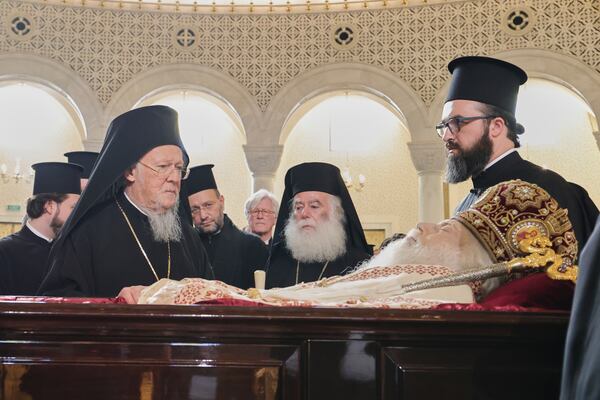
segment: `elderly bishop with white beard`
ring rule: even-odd
[[[341,275],[348,267],[352,267],[369,258],[372,253],[367,243],[356,211],[338,168],[330,164],[313,162],[300,164],[291,168],[285,176],[285,188],[277,221],[267,268],[266,287],[286,287],[302,282],[309,282],[335,275]]]
[[[50,270],[40,290],[44,295],[106,297],[121,296],[128,302],[136,303],[142,285],[149,285],[163,278],[180,279],[191,277],[213,279],[213,273],[205,251],[191,224],[190,216],[179,203],[181,181],[187,177],[188,156],[180,138],[176,111],[166,106],[152,106],[132,110],[116,118],[109,127],[106,139],[85,191],[50,253]]]

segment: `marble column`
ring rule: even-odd
[[[260,189],[266,189],[272,192],[273,191],[275,175],[280,162],[283,149],[283,146],[279,145],[263,146],[265,145],[245,145],[244,148],[248,165],[253,177],[253,192],[254,192]]]
[[[412,161],[418,173],[419,194],[418,222],[431,222],[436,223],[444,219],[444,201],[442,175],[445,168],[446,157],[442,141],[437,141],[433,142],[408,143]]]

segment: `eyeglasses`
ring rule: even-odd
[[[198,206],[192,206],[191,208],[191,212],[194,216],[195,215],[201,211],[201,210],[205,212],[210,211],[213,209],[216,204],[215,202],[209,202]]]
[[[254,216],[257,216],[262,213],[265,216],[269,216],[275,214],[275,212],[270,210],[262,209],[255,209],[250,211],[250,214]]]
[[[180,176],[183,181],[189,177],[190,170],[182,166],[177,166],[173,164],[167,165],[162,166],[152,167],[138,160],[138,163],[146,167],[154,172],[159,176],[163,177],[167,177],[175,170],[179,171]]]
[[[440,138],[443,138],[447,128],[452,135],[456,135],[460,130],[464,126],[469,123],[476,120],[486,119],[490,119],[498,117],[497,115],[484,115],[486,116],[463,117],[459,116],[453,117],[447,120],[441,122],[435,126],[437,133]]]

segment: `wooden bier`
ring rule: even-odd
[[[417,310],[328,309],[202,306],[140,306],[120,305],[0,303],[1,399],[265,399],[419,399],[558,399],[563,348],[568,319],[567,313],[519,313]]]

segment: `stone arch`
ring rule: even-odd
[[[134,107],[142,98],[160,91],[187,88],[204,92],[214,96],[229,105],[239,118],[248,142],[252,142],[260,127],[262,114],[253,96],[241,85],[227,74],[200,65],[184,64],[171,64],[157,67],[146,71],[138,75],[121,87],[111,100],[107,108],[106,116],[107,122]]]
[[[50,89],[62,95],[70,107],[69,112],[74,113],[73,117],[83,128],[83,141],[85,149],[98,150],[104,136],[105,126],[103,122],[103,108],[96,95],[87,82],[72,70],[62,64],[42,56],[16,53],[0,54],[0,80],[23,80],[39,84]]]
[[[313,69],[290,82],[275,96],[266,111],[262,143],[274,145],[285,142],[285,136],[284,127],[289,118],[297,108],[310,99],[328,92],[344,90],[354,90],[369,93],[380,98],[390,105],[401,115],[411,135],[412,141],[419,140],[418,136],[423,132],[422,126],[427,110],[420,97],[403,81],[391,73],[380,68],[364,64],[353,64],[347,63],[329,65]]]

